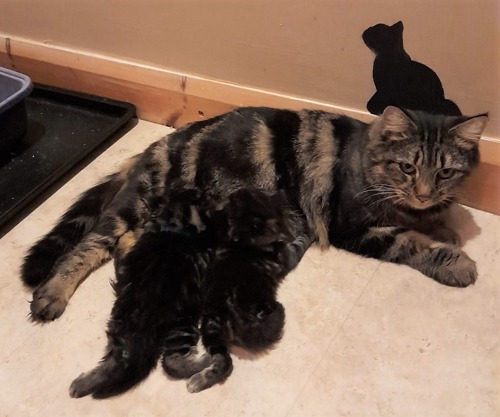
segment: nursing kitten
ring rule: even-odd
[[[295,261],[299,261],[312,239],[324,248],[332,245],[363,255],[410,266],[445,285],[465,287],[475,282],[477,275],[475,263],[456,244],[456,233],[444,227],[443,221],[463,182],[479,162],[478,142],[487,122],[487,115],[453,117],[387,107],[381,116],[367,124],[346,116],[314,110],[293,111],[267,108],[242,108],[211,119],[189,124],[149,147],[144,153],[136,157],[121,171],[84,194],[46,237],[33,246],[27,254],[22,270],[22,281],[34,288],[31,312],[34,321],[49,321],[61,316],[76,288],[94,270],[110,259],[121,237],[156,219],[169,204],[169,191],[173,182],[179,180],[200,191],[201,214],[219,209],[226,203],[230,194],[242,188],[258,188],[274,193],[280,188],[285,191],[290,207],[304,220],[294,231]]]
[[[189,392],[199,392],[225,380],[232,372],[232,362],[229,352],[229,347],[235,345],[252,352],[258,352],[269,348],[279,341],[282,335],[285,317],[284,308],[275,298],[279,284],[296,264],[295,253],[288,248],[293,239],[296,222],[294,215],[290,210],[285,196],[281,193],[270,195],[261,191],[243,189],[232,194],[223,214],[228,226],[220,229],[224,230],[221,244],[217,248],[215,258],[210,264],[202,288],[203,307],[201,325],[201,333],[203,344],[211,358],[211,365],[197,373],[189,372],[190,378],[187,384]],[[164,368],[169,375],[175,374],[176,367],[172,365],[172,357],[165,356],[163,360]]]
[[[122,237],[116,259],[117,278],[115,285],[116,299],[107,329],[108,341],[107,353],[95,369],[78,377],[71,385],[70,394],[73,398],[92,394],[93,398],[105,398],[122,393],[141,382],[153,370],[161,354],[164,368],[169,375],[178,378],[189,378],[188,389],[194,393],[225,380],[232,372],[232,363],[228,351],[229,345],[236,344],[250,350],[259,350],[269,347],[281,337],[284,321],[284,309],[276,300],[276,291],[279,283],[296,261],[291,259],[286,243],[295,225],[293,215],[287,208],[286,201],[281,195],[271,196],[259,190],[240,190],[230,196],[230,201],[222,212],[217,213],[218,237],[213,230],[198,231],[193,223],[196,193],[193,189],[171,195],[170,210],[159,219],[163,231],[146,231],[134,245],[135,236]],[[200,355],[197,348],[200,319],[202,340],[209,354]],[[130,252],[126,254],[128,246],[134,246]]]
[[[106,353],[97,367],[74,380],[70,388],[70,395],[75,398],[91,395],[99,399],[121,394],[141,382],[155,367],[164,349],[169,345],[184,354],[192,349],[191,366],[194,370],[197,363],[200,370],[209,364],[208,356],[202,357],[195,355],[197,342],[199,338],[198,322],[201,315],[202,301],[200,295],[201,282],[205,275],[207,264],[210,259],[214,242],[212,234],[208,231],[198,231],[195,225],[197,216],[192,216],[197,195],[195,190],[179,191],[175,189],[171,193],[169,210],[156,222],[147,224],[145,229],[127,233],[120,238],[115,254],[116,281],[113,285],[116,298],[107,327],[107,342]]]

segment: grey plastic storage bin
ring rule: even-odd
[[[1,67],[0,68],[0,153],[4,153],[15,147],[18,142],[26,132],[27,124],[27,119],[25,103],[25,99],[31,91],[32,87],[31,79],[26,75]]]

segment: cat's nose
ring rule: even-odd
[[[430,195],[417,195],[416,197],[419,201],[423,203],[427,201],[431,198]]]

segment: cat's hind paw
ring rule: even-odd
[[[30,304],[31,316],[32,320],[40,322],[47,322],[52,321],[60,317],[64,312],[68,302],[65,298],[61,297],[60,293],[55,293],[45,286],[41,286],[36,289],[33,294],[33,299]]]

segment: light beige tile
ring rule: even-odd
[[[308,416],[419,416],[434,417],[477,416],[494,417],[499,415],[500,318],[498,312],[500,296],[500,280],[498,262],[494,261],[499,248],[500,223],[496,217],[475,211],[474,216],[481,230],[464,248],[478,261],[480,277],[476,285],[463,289],[449,288],[438,284],[407,267],[388,264],[382,264],[360,298],[292,409],[289,417]]]

